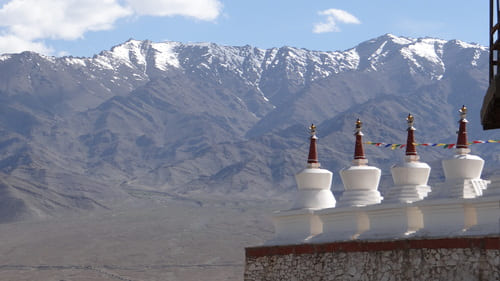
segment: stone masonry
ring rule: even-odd
[[[250,248],[246,248],[246,263],[244,281],[292,281],[375,280],[385,281],[408,280],[461,280],[465,281],[480,280],[500,280],[500,236],[490,237],[473,238],[415,239],[371,242],[367,241],[359,241],[339,242],[320,244],[308,244],[281,246],[267,246]]]

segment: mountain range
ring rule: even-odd
[[[250,46],[233,47],[207,43],[154,42],[130,40],[90,58],[44,56],[33,52],[0,55],[0,222],[9,222],[32,218],[52,217],[66,211],[109,209],[118,204],[125,204],[145,194],[162,194],[176,200],[192,200],[199,203],[208,198],[222,198],[229,200],[290,199],[295,188],[293,175],[305,167],[308,147],[308,125],[317,124],[319,141],[319,157],[323,167],[334,172],[334,191],[342,190],[338,171],[350,164],[354,147],[353,128],[357,117],[363,121],[366,142],[405,143],[406,116],[411,113],[415,116],[416,138],[419,143],[455,143],[459,108],[464,104],[469,108],[469,139],[499,139],[495,131],[482,131],[479,120],[480,106],[488,85],[488,51],[486,47],[457,40],[448,41],[434,38],[409,38],[386,34],[344,51],[314,51],[289,47],[262,49]],[[383,170],[382,191],[391,186],[389,167],[403,159],[403,151],[366,145],[365,150],[371,165],[379,166]],[[444,180],[439,160],[453,156],[453,150],[419,146],[420,159],[433,167],[431,183]],[[477,144],[470,148],[486,160],[485,176],[500,170],[500,144]]]

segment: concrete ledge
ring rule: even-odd
[[[431,239],[413,239],[386,241],[360,241],[338,242],[315,244],[285,245],[283,246],[269,246],[251,247],[245,248],[245,254],[247,258],[254,258],[277,255],[291,255],[312,254],[332,252],[363,252],[386,251],[409,249],[465,249],[469,248],[491,250],[500,250],[500,236],[479,237],[481,238],[471,237],[445,238]]]

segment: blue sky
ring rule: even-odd
[[[0,0],[0,53],[10,53],[30,50],[51,55],[91,56],[131,38],[142,40],[148,39],[157,42],[168,40],[184,42],[212,42],[225,45],[249,45],[264,48],[287,46],[326,51],[343,50],[353,47],[363,41],[388,33],[410,37],[435,37],[445,39],[456,39],[488,45],[488,23],[489,1],[483,0],[433,0],[408,1],[404,0],[341,0],[287,0],[142,0]]]

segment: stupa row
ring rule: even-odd
[[[485,161],[478,156],[470,154],[467,140],[466,121],[467,108],[463,106],[460,110],[459,127],[455,157],[442,161],[445,177],[445,181],[430,187],[428,181],[431,168],[425,163],[420,161],[415,144],[413,123],[415,118],[410,114],[407,119],[408,124],[405,162],[392,167],[391,171],[394,184],[383,198],[378,190],[381,173],[380,169],[369,165],[364,153],[363,144],[362,122],[358,119],[356,123],[354,160],[351,167],[341,170],[340,175],[345,189],[342,195],[337,201],[331,191],[332,172],[321,168],[318,160],[316,128],[313,124],[310,128],[311,135],[307,168],[295,175],[298,188],[292,209],[276,212],[273,217],[275,232],[274,238],[266,242],[267,245],[276,245],[310,243],[318,243],[359,239],[367,240],[378,239],[402,239],[412,237],[445,237],[487,235],[498,235],[500,231],[500,177],[484,180],[480,178]]]

